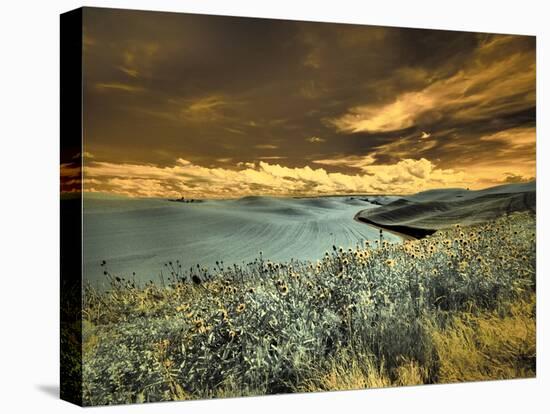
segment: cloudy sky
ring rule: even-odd
[[[86,8],[84,15],[84,190],[143,196],[237,197],[251,194],[274,195],[302,195],[356,193],[408,193],[439,187],[482,188],[503,183],[530,180],[535,178],[535,37],[303,22]]]

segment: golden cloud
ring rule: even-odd
[[[260,149],[267,149],[271,150],[273,149],[277,149],[278,147],[277,145],[267,144],[259,144],[254,146],[254,147]]]
[[[518,111],[535,105],[535,60],[531,52],[519,52],[488,63],[484,62],[484,57],[490,52],[506,43],[507,39],[499,39],[481,47],[474,58],[473,63],[449,78],[438,80],[420,90],[401,93],[392,101],[382,104],[361,105],[350,108],[348,112],[339,117],[329,119],[328,123],[335,127],[337,131],[345,133],[367,132],[377,133],[401,130],[422,124],[424,119],[432,120],[444,116],[460,121],[469,121],[487,118],[493,115]]]
[[[104,91],[107,90],[116,90],[128,92],[141,92],[145,90],[145,88],[139,86],[135,86],[127,84],[121,83],[96,83],[95,85],[96,89]]]
[[[356,159],[328,160],[316,161],[321,164],[354,166],[360,169],[359,174],[348,174],[328,172],[323,168],[313,168],[309,166],[292,168],[263,161],[256,163],[239,163],[232,168],[210,168],[197,165],[181,158],[172,166],[164,167],[141,164],[98,162],[89,162],[84,168],[84,186],[86,191],[95,192],[109,192],[141,197],[176,197],[182,195],[200,198],[231,198],[257,194],[277,196],[370,193],[411,193],[431,188],[450,186],[459,186],[465,184],[464,173],[450,169],[437,168],[427,159],[406,159],[394,164],[382,165],[373,165],[373,157],[357,157]]]
[[[316,136],[312,136],[308,138],[307,137],[306,141],[316,144],[317,143],[321,143],[327,141],[324,139]]]
[[[519,127],[517,128],[513,128],[497,132],[493,134],[482,136],[479,140],[505,143],[508,150],[513,151],[525,148],[530,148],[534,151],[536,143],[536,129],[532,127]]]

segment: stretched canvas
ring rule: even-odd
[[[528,36],[82,7],[61,17],[61,398],[85,406],[356,389],[534,377],[536,372],[535,300],[536,282],[535,138],[536,134],[536,37]]]

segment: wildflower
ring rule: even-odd
[[[187,304],[184,304],[177,306],[176,309],[177,312],[187,311],[188,310],[190,306]]]
[[[385,263],[386,263],[387,266],[392,267],[393,267],[395,263],[394,260],[390,259],[387,259]]]
[[[237,313],[241,313],[246,309],[246,305],[244,303],[240,303],[237,307],[236,309]]]
[[[287,285],[283,285],[280,287],[280,291],[283,296],[285,296],[287,293],[288,295],[289,289]]]
[[[170,342],[168,339],[164,339],[160,341],[155,343],[154,342],[154,347],[159,351],[164,353],[169,346],[170,344]]]
[[[220,315],[223,321],[227,321],[228,319],[228,312],[224,309],[220,309],[219,311],[219,315]]]

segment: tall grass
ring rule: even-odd
[[[251,264],[226,266],[220,261],[214,269],[199,267],[183,271],[177,262],[165,265],[168,273],[162,283],[142,286],[104,270],[111,281],[110,290],[99,292],[88,286],[84,296],[84,402],[89,405],[265,394],[318,390],[335,390],[385,386],[534,376],[535,370],[535,317],[533,309],[535,294],[535,217],[527,213],[516,213],[486,224],[440,231],[426,239],[395,244],[386,242],[366,243],[348,248],[336,246],[316,262],[273,263],[261,255]]]

